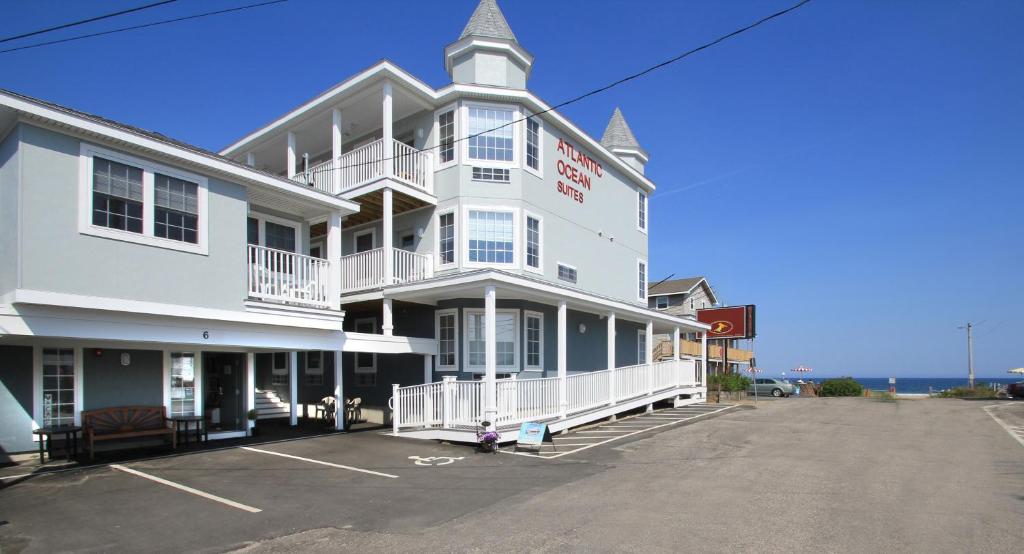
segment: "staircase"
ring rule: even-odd
[[[672,343],[671,340],[663,340],[657,344],[654,348],[652,357],[654,362],[658,362],[673,359]]]
[[[290,405],[282,401],[275,391],[269,390],[255,390],[255,403],[254,407],[258,412],[258,420],[281,418],[285,418],[290,416]]]

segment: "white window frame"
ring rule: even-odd
[[[296,248],[296,253],[301,254],[307,254],[308,251],[304,242],[301,230],[303,223],[300,221],[288,219],[270,215],[254,210],[250,209],[247,218],[251,218],[258,221],[259,229],[258,245],[266,248],[266,222],[270,222],[285,226],[291,227],[294,231]]]
[[[524,262],[521,240],[522,234],[520,209],[512,206],[484,205],[465,205],[462,212],[462,228],[464,229],[462,243],[463,267],[476,268],[483,268],[488,267],[510,269],[522,269]],[[470,234],[469,215],[470,211],[510,212],[512,216],[511,220],[513,225],[512,234],[514,243],[512,247],[514,263],[470,262],[469,257],[469,246]]]
[[[144,159],[83,142],[80,146],[79,165],[78,229],[80,234],[117,240],[202,255],[208,255],[209,218],[208,205],[208,181],[205,177]],[[132,166],[143,170],[143,228],[141,234],[129,231],[94,225],[92,221],[93,201],[93,168],[95,156]],[[198,229],[196,244],[154,236],[155,211],[154,173],[186,180],[197,184]]]
[[[522,330],[523,334],[523,359],[524,371],[535,371],[542,372],[544,369],[544,314],[540,312],[528,310],[524,310]],[[529,341],[526,335],[528,328],[527,322],[531,318],[535,318],[539,319],[539,365],[530,365],[528,351],[529,345]]]
[[[73,349],[74,361],[74,425],[81,426],[81,414],[83,407],[83,368],[84,348],[58,343],[47,343],[33,346],[33,413],[32,430],[44,427],[42,398],[43,392],[43,349]],[[33,435],[33,442],[39,442],[40,435]]]
[[[307,351],[305,357],[304,380],[304,384],[308,386],[320,386],[324,385],[324,351]],[[314,353],[319,354],[319,367],[311,367],[310,362],[310,354]],[[314,376],[319,377],[319,382],[311,383],[309,377]],[[311,369],[317,370],[318,372],[310,372]]]
[[[378,248],[378,244],[376,229],[375,225],[366,228],[354,231],[352,235],[352,254],[357,253],[357,238],[369,234],[371,235],[372,246],[371,250]]]
[[[461,340],[458,309],[446,309],[444,310],[439,310],[435,312],[435,338],[438,342],[437,371],[457,371],[459,366],[460,350]],[[454,326],[454,361],[453,365],[443,365],[440,360],[440,321],[442,316],[449,316],[453,316]]]
[[[670,308],[669,296],[655,296],[655,308],[658,310],[664,310]],[[664,301],[664,306],[659,305],[663,299]]]
[[[372,366],[359,366],[359,352],[356,352],[353,361],[354,373],[377,373],[377,354],[372,352]],[[358,331],[360,324],[364,324],[368,322],[372,323],[374,331],[376,334],[377,324],[377,317],[370,317],[368,318],[360,318],[355,320],[354,327],[355,332],[361,332]]]
[[[517,168],[521,162],[521,140],[522,134],[519,129],[522,125],[520,121],[521,117],[521,111],[518,105],[473,101],[462,103],[459,109],[459,114],[463,123],[464,135],[457,135],[457,139],[462,137],[461,158],[463,164],[480,167],[489,166],[503,168]],[[512,118],[511,133],[513,145],[512,160],[508,161],[497,160],[471,159],[469,155],[469,134],[470,126],[469,111],[470,107],[489,109],[512,110]]]
[[[649,267],[646,259],[642,259],[638,258],[637,261],[635,275],[638,280],[635,284],[635,287],[638,301],[647,302],[648,295],[647,294],[647,288],[649,284]],[[641,266],[642,264],[643,271],[643,277],[644,281],[642,287],[639,281]]]
[[[164,379],[166,381],[167,393],[167,398],[165,403],[167,407],[167,413],[169,416],[176,415],[173,410],[172,379],[173,377],[173,358],[175,354],[183,356],[188,355],[192,355],[193,365],[193,413],[190,415],[201,415],[200,396],[201,392],[201,353],[197,351],[163,351],[165,372]]]
[[[513,363],[510,365],[496,365],[496,372],[514,372],[518,370],[520,366],[521,331],[519,313],[519,309],[496,309],[496,314],[510,314],[513,318]],[[476,366],[469,364],[470,357],[468,352],[469,344],[468,332],[470,327],[469,322],[471,315],[483,315],[486,319],[486,311],[483,309],[464,309],[462,342],[467,348],[464,371],[474,373],[484,373],[486,369],[485,365]]]
[[[454,207],[438,212],[435,219],[437,230],[435,240],[436,255],[437,259],[436,261],[438,269],[454,268],[458,263],[459,249],[459,230],[460,224],[458,210]],[[451,262],[443,263],[441,257],[442,253],[440,241],[441,239],[441,216],[452,215],[453,238],[453,256]]]
[[[460,111],[458,103],[452,103],[435,111],[434,114],[433,127],[437,153],[436,157],[438,170],[450,167],[458,164],[460,159],[459,123],[460,119]],[[440,124],[439,119],[441,115],[450,111],[453,112],[453,146],[453,157],[451,161],[445,162],[441,162],[441,145]]]
[[[650,225],[649,210],[649,205],[650,199],[648,194],[643,190],[637,187],[636,205],[635,210],[636,224],[637,230],[645,234],[647,234]],[[640,216],[641,212],[641,198],[644,199],[642,208],[643,210],[643,225],[641,225],[641,220]]]
[[[527,271],[543,274],[544,265],[543,260],[544,226],[543,218],[537,214],[524,210],[522,229],[522,262],[523,268]],[[538,220],[538,267],[533,267],[528,264],[527,257],[527,251],[528,243],[527,239],[528,233],[528,221],[529,217]]]
[[[556,261],[556,268],[555,279],[561,282],[568,283],[574,285],[579,285],[579,271],[577,267],[573,265],[559,261]],[[569,281],[561,279],[560,275],[559,266],[563,266],[576,272],[576,281]]]
[[[523,112],[522,133],[522,143],[523,147],[522,164],[523,169],[540,178],[544,177],[544,158],[543,154],[544,142],[544,123],[543,119],[531,113]],[[536,170],[528,165],[526,149],[528,142],[528,126],[526,118],[531,118],[538,123],[538,166]]]
[[[288,352],[271,352],[271,382],[272,386],[289,386],[290,382],[290,359],[291,357]],[[283,354],[284,362],[284,367],[278,367],[276,364],[276,359],[279,354]],[[284,378],[283,382],[278,382],[283,375]],[[283,374],[278,370],[284,370]]]
[[[646,329],[637,329],[637,365],[650,364],[650,360],[647,360],[648,347],[646,342],[648,338],[646,335]],[[641,339],[644,342],[641,344]]]

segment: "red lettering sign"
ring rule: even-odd
[[[565,160],[559,158],[556,162],[556,170],[565,180],[557,180],[557,191],[581,204],[584,202],[584,194],[582,189],[592,190],[591,176],[600,178],[603,174],[603,169],[600,163],[577,149],[570,143],[560,138],[556,150],[563,155]]]

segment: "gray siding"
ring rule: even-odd
[[[83,352],[83,376],[82,380],[83,410],[90,410],[111,407],[136,405],[163,406],[163,356],[161,351],[86,348],[75,352]],[[130,353],[130,366],[122,366],[119,361],[122,353]],[[97,351],[102,351],[102,355],[96,356]]]
[[[20,125],[7,135],[0,144],[0,260],[4,261],[0,265],[0,296],[17,288],[17,276],[19,268],[18,243],[19,237],[18,223],[20,217],[19,200],[20,167],[19,144]]]
[[[696,318],[697,310],[704,308],[709,308],[713,306],[712,301],[704,287],[700,286],[690,294],[685,293],[668,295],[669,303],[669,307],[658,311],[671,315],[681,317]],[[648,301],[648,306],[653,309],[656,309],[657,297],[651,297]]]
[[[38,290],[235,310],[241,310],[246,296],[246,228],[247,200],[245,187],[209,177],[209,255],[201,255],[79,234],[78,225],[79,139],[36,127],[22,125],[23,227],[22,287]]]
[[[11,461],[7,454],[31,450],[35,447],[31,432],[33,428],[33,348],[24,346],[0,346],[0,465]]]

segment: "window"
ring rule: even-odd
[[[291,252],[296,252],[296,229],[293,227],[276,223],[267,220],[264,227],[265,243],[265,247]]]
[[[289,385],[288,352],[276,352],[272,354],[272,385],[277,386],[285,386]]]
[[[647,292],[647,269],[646,262],[642,260],[638,260],[637,266],[638,268],[638,300],[645,300]]]
[[[93,157],[93,210],[92,221],[94,225],[142,234],[143,230],[143,170],[139,168],[98,157]]]
[[[73,349],[44,348],[42,352],[42,426],[74,425],[75,420],[75,362]]]
[[[540,269],[540,242],[541,224],[538,218],[531,216],[527,216],[526,221],[526,265],[531,268]]]
[[[558,279],[571,283],[577,283],[577,269],[571,266],[565,264],[559,263],[558,266]]]
[[[190,416],[195,415],[196,408],[195,389],[195,353],[171,353],[171,381],[170,386],[171,416]]]
[[[543,314],[534,312],[525,312],[526,354],[526,368],[543,370]]]
[[[484,167],[472,167],[472,179],[480,181],[499,182],[505,183],[510,182],[510,171],[507,169]]]
[[[468,150],[469,158],[475,160],[503,161],[508,162],[513,161],[513,127],[512,123],[514,111],[510,109],[494,108],[478,106],[469,106],[468,111],[469,117]]]
[[[642,191],[638,191],[638,219],[637,228],[642,231],[646,232],[647,228],[647,218],[648,214],[647,209],[647,197],[646,193]]]
[[[366,387],[371,387],[376,386],[377,369],[376,366],[376,353],[371,353],[357,352],[355,355],[355,382],[357,386]],[[377,327],[375,317],[355,320],[355,331],[359,333],[376,334]]]
[[[495,320],[496,348],[496,367],[506,369],[514,369],[516,365],[516,353],[518,329],[517,324],[517,311],[497,311]],[[466,339],[468,360],[467,364],[470,368],[479,369],[486,368],[486,353],[485,348],[486,342],[485,315],[483,311],[466,311]]]
[[[323,353],[319,351],[311,351],[306,353],[306,360],[305,381],[306,385],[324,385],[323,372]]]
[[[647,339],[645,330],[638,330],[637,343],[638,350],[637,355],[638,364],[644,364],[649,363],[647,359]]]
[[[260,223],[258,219],[251,217],[247,217],[247,242],[251,245],[259,245],[260,243],[259,237]]]
[[[669,298],[666,296],[660,296],[656,298],[656,308],[660,310],[668,309],[669,305]]]
[[[208,187],[206,178],[167,166],[82,142],[79,153],[79,208],[78,227],[81,234],[89,235],[205,255],[208,253],[206,232]]]
[[[694,308],[694,299],[691,298],[690,301],[690,309],[693,310]]]
[[[445,164],[453,161],[455,152],[454,145],[455,125],[454,114],[454,110],[449,110],[438,115],[439,135],[439,149],[440,163]]]
[[[453,310],[452,311],[438,312],[437,321],[437,334],[439,353],[437,360],[438,368],[455,369],[457,365],[457,312]]]
[[[499,264],[512,264],[514,260],[514,224],[513,211],[495,211],[469,210],[468,223],[468,262]]]
[[[399,248],[408,250],[414,248],[415,241],[415,237],[413,233],[408,233],[400,236],[399,244]]]
[[[440,265],[453,264],[455,261],[455,217],[454,213],[446,213],[439,215],[438,223],[439,229],[438,238],[439,242],[438,247]]]
[[[526,163],[529,168],[539,171],[540,167],[540,121],[531,117],[526,120]]]
[[[154,224],[154,236],[196,244],[198,240],[198,184],[157,173],[155,177],[154,188],[155,195]]]

